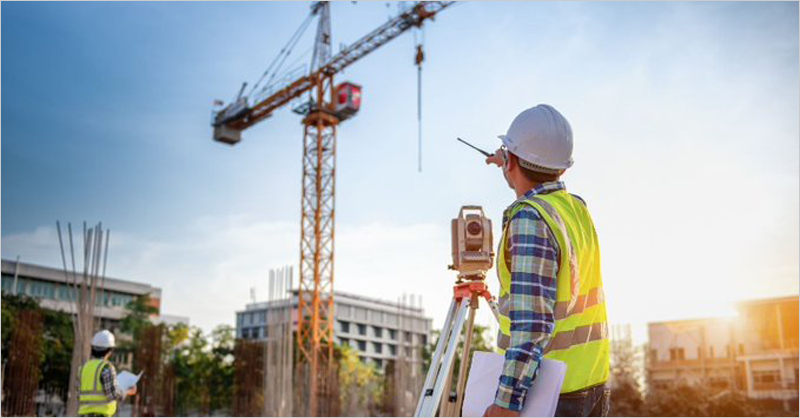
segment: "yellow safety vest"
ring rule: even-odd
[[[78,415],[97,414],[110,417],[116,413],[117,407],[117,401],[108,399],[104,393],[101,378],[101,372],[106,365],[113,368],[113,366],[104,359],[90,359],[82,368],[80,372],[80,382],[79,405]]]
[[[566,393],[577,391],[606,382],[609,376],[610,356],[610,346],[607,334],[607,317],[601,276],[599,244],[592,219],[584,204],[563,189],[552,193],[535,195],[532,199],[522,201],[537,210],[555,236],[559,249],[560,256],[558,266],[556,301],[554,312],[555,328],[550,340],[544,350],[544,357],[566,363],[567,369],[561,392]],[[510,343],[510,298],[511,274],[506,263],[507,236],[508,224],[501,239],[497,266],[500,283],[499,301],[500,319],[500,329],[498,335],[498,352],[504,354]],[[520,203],[511,211],[511,217],[523,207]]]

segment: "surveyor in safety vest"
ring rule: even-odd
[[[115,346],[115,336],[107,330],[102,330],[93,337],[91,348],[91,359],[82,366],[78,374],[79,398],[78,416],[98,416],[109,417],[114,416],[117,410],[118,402],[124,400],[125,396],[132,396],[136,394],[136,387],[131,388],[127,393],[123,393],[118,383],[115,369],[109,360]]]
[[[561,176],[572,164],[573,137],[571,128],[564,116],[551,106],[540,104],[521,113],[514,119],[506,134],[499,136],[503,144],[486,162],[501,166],[506,182],[515,191],[517,199],[504,212],[497,264],[500,287],[499,295],[500,325],[497,350],[506,356],[494,403],[486,411],[486,416],[517,416],[524,405],[526,394],[534,383],[542,357],[566,362],[567,370],[555,416],[606,416],[609,411],[609,392],[605,384],[609,375],[609,341],[607,337],[606,312],[601,274],[598,238],[586,202],[567,191]]]

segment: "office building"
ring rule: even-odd
[[[383,367],[387,360],[395,359],[401,353],[408,358],[421,358],[421,349],[430,341],[431,318],[425,316],[422,308],[409,307],[396,303],[335,291],[335,324],[334,333],[337,344],[351,347],[356,350],[362,360]],[[236,338],[261,340],[267,338],[266,327],[268,316],[284,305],[279,302],[262,302],[248,304],[245,310],[236,313]],[[295,290],[291,299],[293,325],[296,329],[298,297]]]

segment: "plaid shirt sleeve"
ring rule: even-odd
[[[121,401],[125,399],[125,394],[120,387],[119,387],[115,370],[110,364],[101,370],[101,381],[104,394],[108,399]]]
[[[509,221],[508,236],[511,279],[510,294],[510,325],[511,337],[509,347],[506,351],[504,367],[496,394],[495,405],[515,411],[521,411],[525,397],[535,378],[545,345],[549,340],[555,327],[554,310],[556,299],[558,264],[558,246],[549,228],[536,209],[525,204]]]

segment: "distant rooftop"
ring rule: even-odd
[[[17,261],[3,259],[1,263],[1,268],[2,274],[12,276],[18,273],[19,277],[43,280],[68,284],[72,284],[72,277],[67,278],[67,276],[62,268],[55,268],[32,264],[20,261],[17,272]],[[147,294],[156,298],[161,298],[161,289],[148,284],[113,278],[106,276],[98,278],[104,281],[104,287],[108,290],[110,290],[139,295]],[[83,272],[82,269],[76,272],[79,281]]]
[[[379,305],[384,308],[391,307],[391,308],[402,309],[420,314],[425,313],[422,307],[411,307],[409,304],[404,306],[397,302],[392,302],[376,298],[363,296],[345,292],[338,291],[334,291],[334,299],[337,301],[342,301],[346,300],[357,301]],[[263,309],[273,305],[281,304],[281,300],[276,301],[265,301],[246,304],[246,310]],[[297,297],[298,289],[291,290],[293,297]]]

